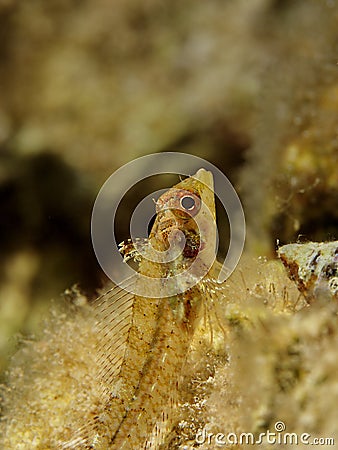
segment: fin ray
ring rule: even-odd
[[[96,328],[98,335],[98,340],[97,353],[99,370],[98,375],[106,391],[111,389],[115,380],[119,373],[124,359],[129,332],[132,320],[132,308],[135,295],[118,286],[114,286],[111,290],[104,294],[95,301],[93,305],[96,322]]]

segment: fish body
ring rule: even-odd
[[[201,168],[195,175],[182,181],[163,194],[156,202],[156,218],[148,239],[139,245],[139,249],[135,249],[129,241],[123,245],[121,251],[127,259],[130,253],[140,261],[138,273],[142,276],[128,281],[125,288],[116,286],[94,304],[100,345],[98,349],[99,377],[103,386],[102,403],[92,420],[81,428],[72,440],[64,444],[61,448],[85,448],[127,450],[159,448],[174,425],[178,386],[186,356],[201,315],[205,289],[202,281],[210,275],[215,258],[216,236],[215,207],[212,174]],[[144,293],[150,285],[148,296],[134,295],[130,287],[135,283],[145,283]],[[160,280],[161,296],[152,297],[151,283],[153,279]]]

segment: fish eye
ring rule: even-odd
[[[183,209],[187,211],[191,211],[195,208],[196,204],[194,197],[186,195],[187,196],[182,197],[180,201],[180,205]]]

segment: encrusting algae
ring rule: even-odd
[[[334,300],[316,302],[316,291],[311,305],[288,277],[280,261],[267,261],[245,257],[230,278],[222,286],[213,281],[219,266],[217,261],[210,267],[215,241],[215,214],[211,174],[201,169],[194,176],[182,181],[160,197],[157,203],[157,217],[148,240],[133,247],[128,240],[121,248],[126,260],[134,256],[139,262],[139,273],[152,278],[163,277],[165,297],[143,297],[132,293],[130,287],[140,282],[139,278],[132,279],[123,287],[115,286],[92,304],[76,294],[63,310],[54,309],[40,339],[26,343],[14,358],[3,393],[3,411],[1,446],[5,449],[178,449],[217,449],[216,433],[232,433],[232,448],[247,448],[247,443],[239,442],[240,433],[252,433],[253,438],[268,430],[273,431],[276,422],[283,421],[287,432],[309,433],[312,437],[334,438],[337,434],[336,409],[338,393],[337,371],[338,367],[337,348],[338,341],[337,304]],[[167,258],[163,264],[155,260],[155,251],[165,253]],[[182,240],[182,232],[185,238],[178,258],[172,258]],[[189,277],[171,277],[188,271]],[[263,440],[262,449],[272,445]],[[288,441],[284,448],[295,448]],[[141,255],[153,256],[152,262]]]
[[[311,242],[304,244],[291,244],[281,247],[278,252],[279,256],[286,267],[290,276],[297,284],[299,289],[309,301],[314,300],[319,297],[334,298],[338,301],[338,241],[324,243],[317,243]]]

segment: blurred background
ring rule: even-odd
[[[93,254],[90,236],[90,219],[93,203],[102,184],[117,168],[135,158],[152,152],[177,151],[194,154],[208,160],[225,173],[237,190],[243,203],[247,222],[247,252],[273,257],[277,238],[283,243],[299,240],[325,240],[337,238],[338,212],[338,115],[338,3],[334,0],[170,0],[94,0],[0,0],[0,372],[5,369],[10,356],[21,339],[31,339],[52,301],[59,302],[64,291],[75,285],[90,298],[106,280]],[[126,197],[119,215],[116,231],[122,240],[129,236],[128,222],[133,203],[164,184],[156,180]]]

